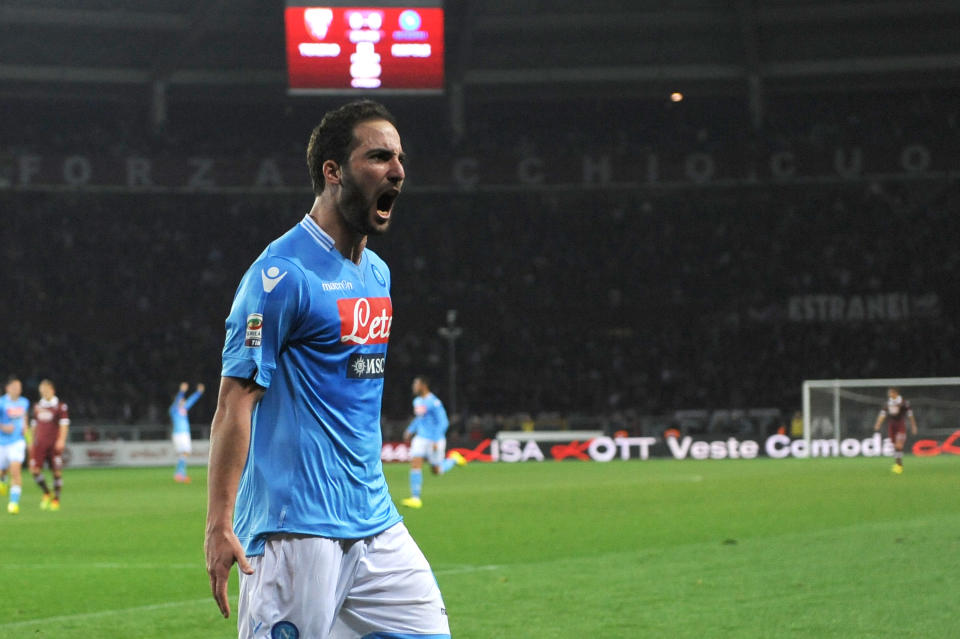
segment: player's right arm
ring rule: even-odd
[[[879,431],[882,424],[886,417],[886,411],[881,410],[874,425],[874,431]]]
[[[236,562],[244,573],[251,575],[253,571],[246,559],[244,550],[234,532],[232,522],[239,481],[249,450],[250,432],[253,409],[266,390],[251,380],[232,377],[222,377],[216,410],[211,427],[208,478],[208,503],[204,549],[212,594],[223,616],[229,618],[230,610],[227,589],[227,583],[232,565]]]

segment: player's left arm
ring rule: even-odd
[[[56,454],[60,454],[64,451],[68,435],[70,419],[69,421],[68,409],[66,404],[61,404],[58,426],[59,426],[57,438],[54,449]]]
[[[198,384],[194,393],[193,393],[185,400],[184,408],[188,410],[196,403],[204,391],[204,387],[202,384]]]
[[[911,410],[908,415],[911,425],[911,429],[912,435],[916,436],[918,431],[917,423],[914,415]]]

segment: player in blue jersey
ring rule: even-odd
[[[9,470],[10,477],[8,513],[18,515],[20,497],[22,493],[22,477],[21,470],[26,451],[26,442],[25,435],[28,425],[29,400],[22,396],[22,383],[15,375],[7,379],[5,387],[6,394],[0,397],[0,469],[5,473]]]
[[[411,467],[409,477],[411,496],[402,500],[402,505],[413,508],[422,508],[421,494],[423,481],[422,468],[424,459],[428,460],[434,474],[442,475],[457,465],[465,465],[468,461],[456,450],[446,457],[446,432],[450,423],[442,402],[430,390],[428,377],[421,375],[414,378],[412,385],[414,418],[404,433],[404,441],[410,444]]]
[[[186,382],[182,382],[176,395],[169,409],[169,413],[173,425],[172,434],[172,439],[178,458],[174,476],[175,481],[183,483],[189,483],[190,479],[187,473],[187,462],[192,449],[192,444],[188,412],[204,392],[205,388],[204,384],[197,384],[194,392],[188,397],[185,397],[190,385]]]
[[[224,617],[230,614],[226,582],[234,562],[240,567],[238,629],[240,638],[295,637],[309,638],[450,637],[443,600],[429,564],[404,526],[388,492],[381,462],[380,412],[387,347],[392,325],[389,268],[376,254],[366,248],[367,236],[387,231],[404,181],[404,154],[393,116],[381,105],[363,99],[327,113],[311,135],[306,154],[315,196],[311,210],[296,226],[267,246],[242,278],[227,320],[221,385],[211,431],[205,552],[212,593]]]

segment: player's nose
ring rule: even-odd
[[[399,185],[405,178],[405,172],[403,164],[398,157],[395,157],[391,160],[388,175],[388,179],[395,184]]]

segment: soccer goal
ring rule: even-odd
[[[885,401],[888,388],[895,386],[910,404],[917,421],[919,435],[930,437],[949,434],[960,428],[960,377],[938,377],[934,378],[805,380],[802,386],[804,439],[809,443],[812,439],[862,439],[872,435],[874,423]]]

